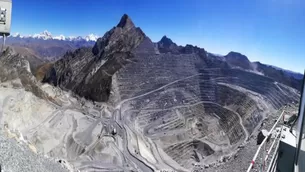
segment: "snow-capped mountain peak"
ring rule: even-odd
[[[48,36],[53,36],[50,34],[52,33],[46,30],[42,32],[43,35]]]
[[[89,41],[97,41],[98,37],[99,36],[92,34],[90,34],[84,38],[86,39],[84,40]]]
[[[78,36],[73,40],[78,41],[84,40],[84,38],[80,36]]]
[[[50,32],[46,30],[44,31],[43,32],[39,34],[35,34],[34,33],[33,38],[44,39],[44,40],[53,39],[51,32]]]
[[[18,37],[22,38],[24,36],[19,35],[21,34],[17,32],[17,33],[14,34],[13,37]]]
[[[10,36],[10,37],[21,38],[32,38],[36,39],[51,40],[55,40],[72,41],[83,41],[92,42],[92,41],[96,42],[99,37],[99,36],[94,34],[90,34],[86,36],[82,37],[83,36],[65,36],[61,34],[62,35],[56,36],[52,36],[51,32],[50,32],[46,30],[42,32],[41,33],[32,35],[24,36],[20,35],[19,33],[15,33],[15,34]]]
[[[64,35],[61,35],[53,37],[53,39],[60,40],[66,40],[66,37]]]

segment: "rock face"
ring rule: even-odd
[[[282,83],[298,90],[301,90],[302,84],[302,79],[298,79],[286,74],[285,73],[284,71],[279,69],[275,69],[275,68],[268,65],[263,64],[259,62],[253,62],[255,63],[251,63],[255,66],[255,70],[256,70],[263,73],[266,76],[271,78],[280,83]]]
[[[157,43],[156,42],[159,52],[162,53],[180,54],[196,54],[206,56],[206,52],[203,48],[199,48],[199,47],[188,44],[185,47],[181,46],[176,46],[178,45],[171,40],[171,39],[166,36],[163,36],[161,40]]]
[[[89,48],[84,48],[76,50],[74,53],[70,52],[65,55],[64,58],[55,63],[53,67],[46,76],[43,81],[46,82],[50,82],[63,88],[71,90],[83,97],[97,101],[107,101],[111,91],[112,75],[120,69],[126,64],[130,62],[135,55],[132,51],[142,43],[144,39],[147,39],[145,35],[140,28],[136,28],[133,23],[127,15],[124,15],[118,25],[106,33],[103,37],[98,39],[91,52]]]
[[[38,97],[43,98],[47,98],[47,97],[44,93],[37,85],[37,81],[33,75],[32,75],[29,62],[21,55],[17,53],[10,47],[8,47],[0,56],[0,82],[12,82],[14,86],[14,87],[19,88],[21,87],[28,91],[30,91]]]
[[[166,36],[163,36],[161,40],[157,43],[158,48],[160,52],[161,53],[165,53],[169,52],[178,54],[179,52],[179,48],[171,39]]]
[[[260,145],[268,134],[268,131],[266,130],[262,130],[258,133],[257,138],[257,145]],[[269,137],[267,140],[267,143],[270,139]]]
[[[225,56],[226,61],[227,61],[229,65],[230,63],[230,65],[239,67],[243,69],[251,70],[253,69],[251,65],[251,63],[246,56],[236,52],[231,52],[229,53]]]
[[[164,36],[156,45],[143,33],[141,29],[136,27],[127,15],[124,15],[118,25],[106,33],[103,37],[99,38],[92,50],[88,48],[83,48],[68,53],[48,69],[43,81],[73,92],[90,100],[101,101],[112,107],[114,119],[121,126],[118,135],[128,140],[128,149],[132,154],[156,169],[161,169],[166,166],[177,171],[185,171],[193,168],[192,163],[211,164],[216,160],[235,151],[239,145],[245,142],[264,118],[288,103],[299,100],[299,92],[288,84],[278,81],[273,77],[256,74],[246,56],[233,52],[222,58],[208,53],[202,48],[190,45],[178,46],[170,39]],[[126,136],[121,133],[126,130]],[[82,155],[81,150],[77,152]]]

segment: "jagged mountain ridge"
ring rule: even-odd
[[[283,69],[272,65],[268,65],[266,66],[272,67],[277,70],[279,70],[283,71],[286,76],[295,78],[296,79],[303,79],[304,75],[303,77],[303,74],[299,73],[289,70]],[[257,63],[259,63],[258,61]]]
[[[156,43],[157,48],[158,46],[158,50],[160,53],[164,53],[181,54],[189,54],[196,53],[200,55],[202,55],[206,53],[204,49],[199,47],[188,44],[185,46],[179,46],[175,43],[169,38],[167,36],[163,36],[160,41]]]
[[[112,75],[125,64],[132,59],[134,55],[131,51],[137,47],[143,39],[148,39],[139,27],[137,29],[127,15],[124,15],[119,24],[105,34],[103,38],[99,38],[92,50],[92,52],[87,48],[78,49],[75,53],[68,53],[60,60],[55,63],[53,68],[46,76],[42,82],[50,82],[63,88],[71,90],[84,97],[97,101],[107,101],[110,94],[112,78]]]
[[[227,63],[233,67],[236,67],[241,68],[245,70],[251,71],[258,72],[266,76],[271,78],[280,83],[282,83],[295,89],[300,90],[301,88],[303,76],[302,74],[291,74],[291,72],[278,68],[258,62],[250,62],[248,58],[244,55],[236,52],[230,52],[228,55],[224,56],[225,59]]]
[[[77,82],[83,84],[84,78],[86,78],[86,83],[88,82],[88,78],[101,67],[105,67],[108,63],[108,57],[101,58],[101,52],[105,54],[105,50],[116,51],[122,51],[120,50],[116,50],[117,46],[123,46],[119,43],[112,47],[108,43],[115,40],[111,40],[111,35],[114,28],[106,33],[103,38],[99,38],[93,48],[91,53],[89,48],[81,48],[74,52],[67,52],[64,58],[55,63],[55,66],[47,75],[44,80],[44,81],[53,83],[55,85],[63,85],[62,88],[70,89],[80,95],[90,99],[90,93],[86,93],[76,86],[80,84],[75,84],[74,77],[77,77]],[[206,64],[206,66],[211,67],[215,65],[222,68],[233,68],[237,67],[249,71],[259,72],[268,77],[270,77],[276,81],[284,84],[299,90],[301,84],[301,80],[285,74],[282,71],[257,62],[250,62],[246,56],[237,52],[230,52],[225,56],[221,57],[207,52],[202,48],[201,48],[187,44],[186,46],[179,46],[166,36],[164,36],[158,43],[152,43],[147,36],[148,42],[146,45],[150,49],[152,54],[164,53],[179,54],[196,54],[203,58]],[[65,69],[63,74],[56,74],[56,77],[50,73],[55,73],[54,69],[58,67],[59,71],[61,67],[56,66],[62,63],[69,65],[69,56],[81,58],[83,55],[88,56],[86,63],[90,64],[76,70],[75,75],[65,80],[65,76],[70,75],[72,69]],[[116,28],[120,28],[121,22],[125,22],[125,16],[130,23],[129,29],[135,27],[131,20],[125,15],[117,26]],[[110,85],[107,80],[105,88],[106,92],[105,95],[110,95]],[[107,98],[93,98],[93,100],[99,101],[103,100],[104,101],[109,99]],[[111,76],[123,66],[121,66],[107,75]],[[80,71],[77,70],[84,70],[81,74],[76,76]],[[79,52],[85,52],[85,54],[78,55]],[[78,63],[75,58],[73,63]],[[93,65],[93,61],[99,63]],[[138,27],[137,29],[144,34]],[[100,69],[104,72],[105,74],[105,70]],[[127,43],[125,41],[121,44]],[[53,78],[51,81],[49,77]],[[138,53],[132,53],[135,55]],[[89,72],[90,68],[92,72]],[[124,41],[123,39],[119,41]],[[103,65],[106,61],[107,63]]]
[[[224,56],[212,54],[213,53],[206,52],[208,57],[216,59],[222,61],[226,61],[229,66],[233,67],[237,67],[248,71],[259,72],[263,74],[268,77],[272,78],[278,82],[280,82],[297,89],[300,90],[301,84],[301,80],[304,78],[303,74],[293,72],[282,69],[281,68],[268,65],[260,63],[261,62],[250,62],[247,56],[244,55],[240,53],[232,51],[228,53],[228,54]],[[189,53],[198,53],[199,47],[194,46],[187,44],[184,48],[183,46],[179,46],[166,36],[163,36],[160,41],[156,43],[156,44],[158,48],[161,53],[169,53],[169,52],[174,54],[185,53],[185,51],[189,51]],[[204,52],[202,52],[198,54],[202,54]],[[196,51],[193,50],[198,50]]]

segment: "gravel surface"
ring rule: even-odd
[[[41,155],[36,154],[29,149],[24,143],[18,143],[15,139],[11,139],[7,138],[1,133],[0,134],[0,158],[1,172],[67,172],[68,170],[62,167],[62,165],[54,160],[54,159],[43,157],[45,156]]]

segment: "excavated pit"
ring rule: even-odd
[[[5,55],[0,58],[0,91],[4,96],[0,97],[4,116],[1,114],[1,126],[7,125],[9,129],[20,132],[40,152],[55,157],[61,157],[81,171],[152,171],[168,169],[176,171],[192,171],[196,164],[203,165],[211,164],[224,157],[236,153],[238,147],[246,142],[265,117],[275,112],[284,105],[299,100],[299,92],[292,88],[263,75],[259,75],[251,71],[234,68],[221,58],[208,57],[204,49],[190,45],[184,47],[175,45],[165,37],[168,44],[159,43],[155,44],[142,32],[140,28],[136,28],[128,16],[124,15],[118,25],[106,33],[103,38],[99,39],[93,49],[83,48],[68,53],[60,60],[40,72],[44,74],[43,81],[52,84],[58,88],[45,84],[38,83],[30,74],[29,65],[23,60],[16,62],[14,55]],[[13,80],[18,80],[19,88],[15,91]]]

